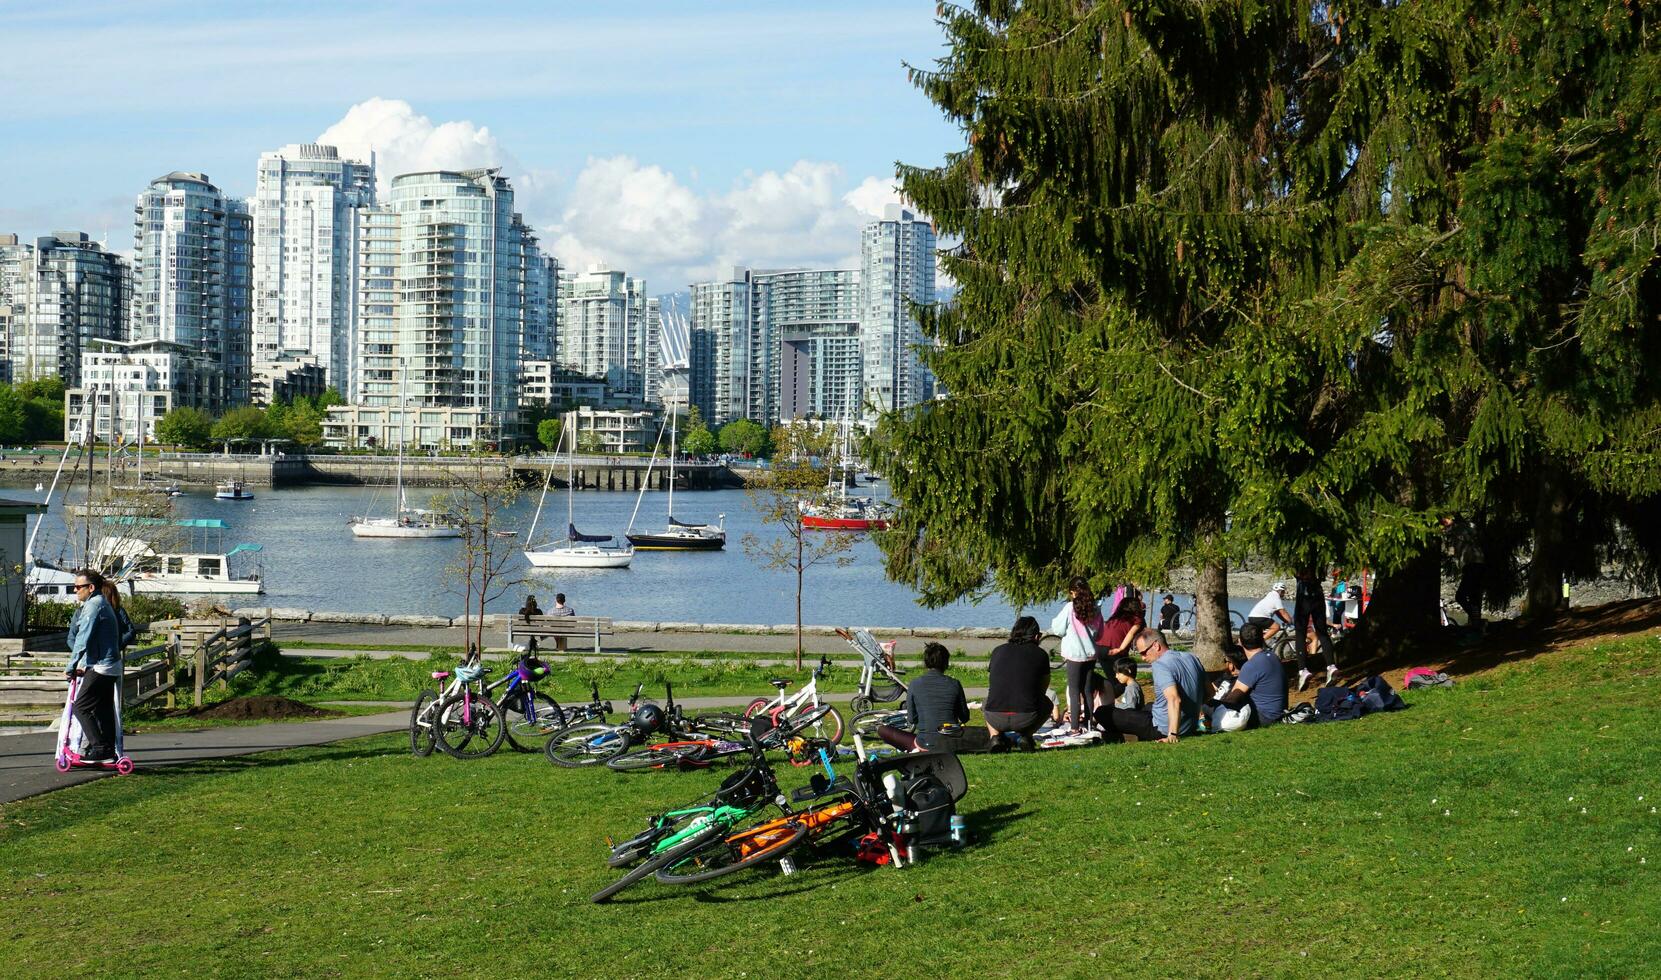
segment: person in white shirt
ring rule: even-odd
[[[1247,623],[1254,623],[1264,630],[1264,639],[1268,640],[1278,633],[1282,627],[1289,627],[1293,624],[1284,607],[1285,582],[1275,582],[1269,592],[1253,606],[1246,619]]]

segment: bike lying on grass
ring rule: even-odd
[[[852,779],[835,775],[827,742],[813,744],[826,770],[788,798],[781,792],[762,743],[771,726],[770,718],[756,718],[748,741],[751,757],[749,767],[728,777],[709,801],[652,816],[645,831],[611,849],[610,867],[634,866],[628,873],[591,897],[598,904],[651,874],[665,884],[693,884],[776,861],[789,873],[785,860],[806,842],[828,851],[841,846],[861,861],[898,866],[915,859],[916,842],[936,843],[951,839],[951,817],[968,786],[960,762],[950,753],[924,753],[858,762]],[[780,817],[756,820],[770,805],[780,810]],[[791,803],[809,803],[808,809],[796,811]]]
[[[629,750],[606,761],[607,767],[617,771],[677,768],[705,768],[716,762],[748,751],[746,736],[751,721],[729,713],[697,716],[686,724],[693,733],[702,733],[705,737],[666,740],[650,746]],[[805,748],[812,740],[811,731],[817,728],[831,709],[827,704],[771,729],[760,741],[765,749],[783,748],[793,765],[812,765],[818,760]]]

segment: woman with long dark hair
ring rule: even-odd
[[[1071,733],[1079,733],[1085,730],[1094,686],[1093,670],[1098,651],[1097,645],[1105,626],[1095,592],[1086,578],[1076,575],[1068,584],[1069,600],[1053,618],[1049,632],[1061,636],[1060,653],[1066,668],[1068,716]]]
[[[1039,644],[1040,626],[1033,616],[1021,616],[1016,620],[1007,642],[992,650],[989,662],[988,692],[983,703],[983,713],[992,742],[991,752],[1006,751],[1011,745],[1002,735],[1010,732],[1024,752],[1036,749],[1032,736],[1049,716],[1053,708],[1046,694],[1050,675],[1049,657]]]
[[[73,706],[74,715],[81,727],[85,741],[81,755],[82,761],[89,764],[113,761],[115,740],[115,699],[122,677],[121,630],[115,608],[106,597],[106,590],[114,588],[98,571],[88,568],[76,572],[75,598],[81,604],[70,622],[68,634],[71,655],[65,676],[81,678]]]

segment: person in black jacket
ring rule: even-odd
[[[1007,642],[994,649],[990,657],[988,693],[983,703],[983,712],[992,741],[991,752],[1007,751],[1010,745],[1000,734],[1008,732],[1015,733],[1017,742],[1025,752],[1037,749],[1032,735],[1050,715],[1053,705],[1046,693],[1050,680],[1051,667],[1049,657],[1039,644],[1040,626],[1034,617],[1022,616],[1015,622]]]
[[[882,740],[907,752],[919,749],[956,751],[961,725],[969,720],[970,715],[964,690],[960,682],[946,675],[950,654],[946,647],[936,642],[930,642],[924,646],[923,657],[926,673],[909,684],[905,700],[905,709],[913,732],[906,732],[889,725],[878,726],[877,734]]]

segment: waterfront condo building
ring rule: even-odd
[[[693,284],[689,336],[689,377],[693,402],[713,425],[745,417],[768,425],[805,416],[836,417],[858,410],[861,378],[859,276],[855,270],[751,270],[735,268],[724,281]]]
[[[638,401],[649,398],[649,379],[662,374],[657,362],[658,309],[656,303],[647,299],[645,281],[618,270],[594,267],[583,273],[567,277],[559,289],[560,315],[555,357],[563,366],[585,375],[605,378],[617,396]]]
[[[93,340],[120,340],[131,309],[131,270],[126,260],[78,232],[58,232],[25,244],[14,235],[0,235],[0,333],[5,345],[0,369],[8,382],[50,377],[60,377],[67,388],[81,385],[83,354]]]
[[[210,411],[225,386],[219,364],[203,357],[196,348],[163,340],[125,341],[91,340],[83,356],[82,383],[65,391],[65,440],[72,441],[83,439],[90,424],[93,440],[114,443],[130,443],[153,440],[156,422],[174,407],[188,406]]]
[[[353,257],[360,211],[375,205],[375,165],[341,159],[335,146],[296,143],[260,155],[251,210],[254,223],[253,260],[253,361],[260,365],[307,358],[323,368],[327,384],[347,389],[352,345],[352,312],[355,290]]]
[[[413,173],[395,177],[385,207],[361,209],[353,262],[357,273],[349,405],[331,408],[323,428],[326,444],[351,447],[398,428],[397,411],[410,411],[409,439],[423,446],[452,448],[510,439],[517,428],[521,352],[527,312],[525,292],[528,267],[533,284],[547,272],[547,264],[518,214],[510,182],[496,169]]]
[[[912,314],[911,304],[931,306],[935,299],[935,257],[936,237],[932,225],[899,205],[887,205],[883,218],[867,224],[862,235],[859,326],[863,363],[863,401],[868,413],[898,410],[933,398],[935,380],[918,355],[918,348],[929,342]]]
[[[204,407],[213,413],[250,401],[251,359],[250,279],[251,275],[251,218],[244,202],[226,197],[203,173],[175,172],[155,179],[137,198],[135,209],[131,339],[137,341],[165,341],[217,368],[207,374],[217,379],[221,389],[210,394]]]

